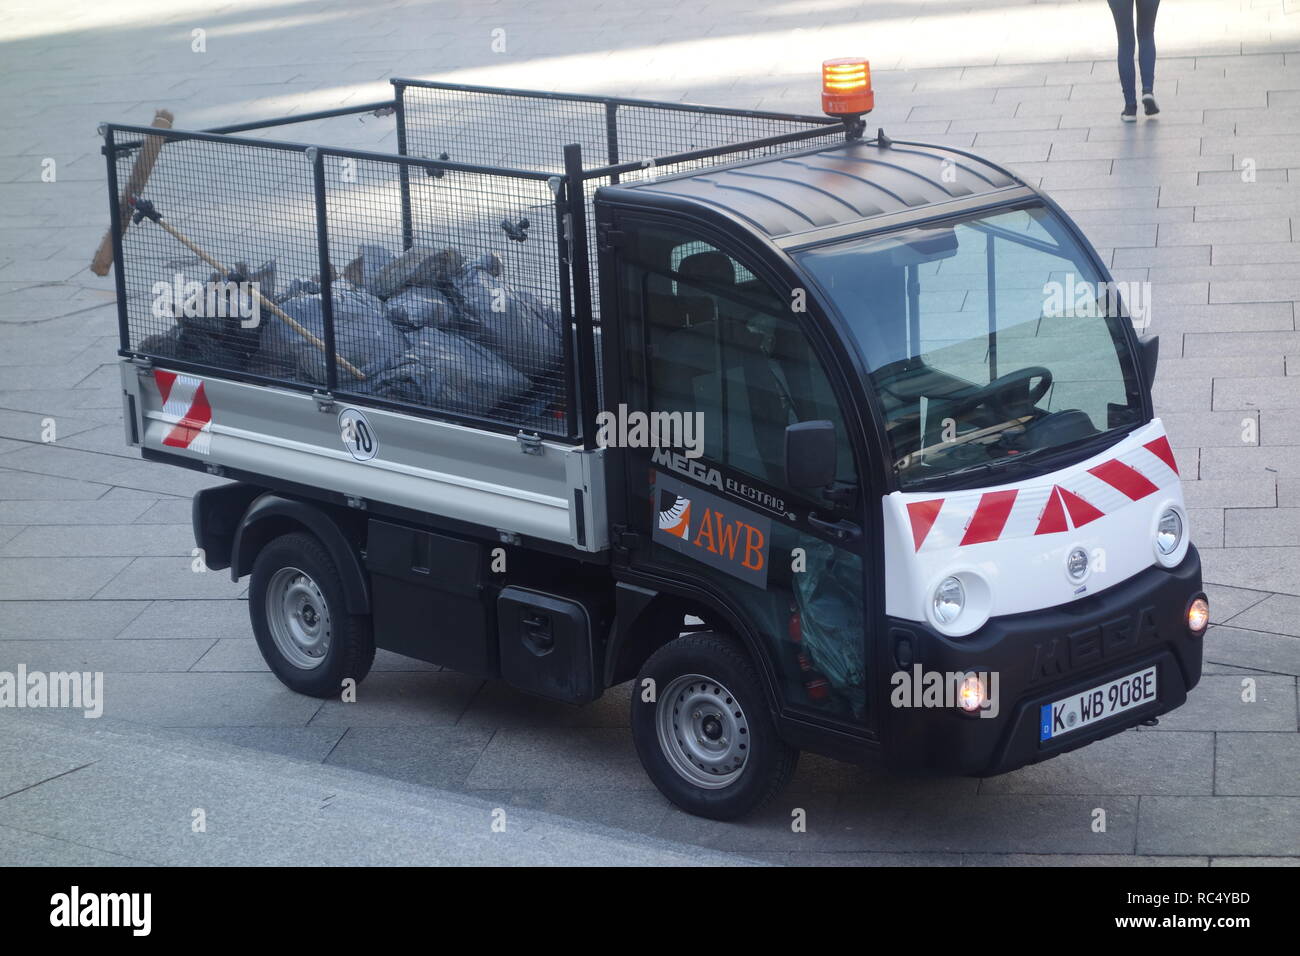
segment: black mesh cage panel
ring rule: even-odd
[[[105,128],[110,168],[125,215],[119,224],[122,350],[199,372],[210,370],[302,390],[318,390],[458,421],[567,439],[581,437],[579,358],[600,348],[596,252],[590,205],[596,188],[828,141],[844,131],[817,118],[397,80],[393,102],[248,125],[259,130],[354,112],[396,116],[398,155],[204,133],[111,125]],[[152,135],[163,140],[146,187],[130,196],[137,159]],[[581,194],[587,243],[565,225],[565,201]],[[565,146],[579,145],[582,162],[566,168]],[[588,416],[600,405],[598,380],[583,407]],[[583,261],[588,262],[590,291],[574,282]],[[134,201],[154,218],[129,220]]]

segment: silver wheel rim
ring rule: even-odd
[[[659,698],[656,707],[657,734],[661,749],[675,771],[692,785],[706,789],[721,789],[734,783],[744,771],[750,748],[748,724],[740,704],[721,682],[697,674],[680,676],[671,682]]]
[[[305,671],[320,667],[328,652],[331,639],[331,619],[327,603],[319,587],[309,575],[296,567],[284,567],[275,572],[268,585],[265,602],[268,627],[277,650],[292,665]]]

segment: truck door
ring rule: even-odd
[[[604,443],[622,448],[628,568],[702,587],[748,622],[777,684],[784,713],[863,730],[872,725],[864,577],[866,534],[862,487],[853,449],[832,381],[792,304],[794,291],[764,279],[749,260],[732,252],[721,238],[668,219],[619,213],[608,224],[619,238],[615,247],[602,250],[608,379],[614,375],[619,386],[606,406]],[[836,481],[826,488],[796,489],[786,482],[784,452],[786,427],[796,422],[832,421],[838,441]]]

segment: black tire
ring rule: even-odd
[[[645,771],[665,797],[688,813],[719,820],[731,820],[747,815],[775,796],[791,779],[800,753],[778,737],[759,675],[744,649],[731,637],[705,632],[684,635],[658,649],[643,665],[632,692],[631,723],[636,748]],[[688,746],[678,736],[679,745],[667,753],[660,736],[661,721],[668,720],[675,735],[694,726],[709,732],[709,702],[715,699],[719,708],[725,706],[743,719],[721,730],[720,741],[733,731],[737,740],[745,740],[743,761],[731,782],[723,783],[726,777],[711,780],[709,787],[689,778],[690,768],[679,769],[683,760],[691,760]],[[693,707],[691,714],[661,712],[662,707],[679,707],[692,696],[704,705]],[[657,699],[650,703],[643,699],[647,678],[653,681]],[[683,691],[672,691],[673,701],[664,696],[679,681],[686,682]],[[699,764],[700,776],[712,776],[714,768]],[[687,680],[692,675],[698,675],[706,681]]]
[[[348,614],[342,580],[333,559],[319,539],[308,533],[290,533],[274,539],[262,548],[252,567],[249,600],[249,612],[257,644],[268,665],[282,683],[298,693],[321,698],[339,697],[345,679],[351,678],[358,683],[367,675],[373,662],[375,649],[369,616]],[[314,666],[304,667],[294,663],[278,646],[268,615],[267,592],[278,573],[296,568],[311,581],[328,611],[328,646]]]

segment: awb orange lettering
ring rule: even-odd
[[[762,569],[764,565],[764,536],[759,529],[751,525],[745,524],[746,536],[745,556],[741,563],[746,568],[757,571]]]
[[[718,553],[713,534],[713,530],[711,520],[713,513],[712,509],[706,509],[703,516],[700,526],[700,530],[696,538],[693,543],[698,547],[704,546],[708,550],[714,553]],[[709,544],[703,545],[702,543],[707,536]]]
[[[724,523],[723,516],[715,512],[718,526],[717,531],[719,546],[719,553],[734,561],[737,546],[739,541],[741,523]]]

